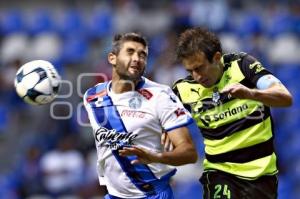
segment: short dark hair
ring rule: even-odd
[[[209,62],[212,62],[213,56],[214,56],[216,52],[218,52],[222,53],[222,49],[220,41],[218,37],[212,32],[204,28],[198,27],[194,28],[191,28],[186,30],[182,33],[180,35],[179,39],[177,43],[176,53],[177,59],[178,61],[182,61],[182,59],[192,56],[196,53],[202,51],[206,56]]]
[[[138,33],[133,32],[129,32],[131,33],[117,34],[115,35],[113,40],[112,47],[112,53],[117,54],[118,54],[121,48],[121,45],[126,41],[132,41],[137,42],[142,44],[146,47],[148,47],[148,43],[145,37]]]

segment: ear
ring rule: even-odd
[[[116,55],[113,53],[109,53],[108,56],[108,61],[111,65],[115,66],[116,64]]]
[[[218,62],[221,60],[222,56],[222,55],[219,51],[217,52],[216,52],[214,56],[214,60]]]
[[[220,52],[216,52],[214,55],[213,60],[216,62],[220,62],[222,57],[222,54]]]

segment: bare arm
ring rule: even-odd
[[[165,132],[164,131],[161,137],[161,143],[164,147],[164,150],[167,151],[171,151],[175,148],[174,147],[167,133]]]
[[[274,107],[284,107],[291,106],[292,104],[292,96],[289,91],[285,88],[285,86],[280,83],[273,83],[269,88],[261,90],[248,88],[238,83],[224,88],[222,92],[227,93],[233,97],[235,97],[241,99],[250,99],[262,102],[264,104],[267,106]]]
[[[167,151],[159,153],[152,152],[143,148],[135,146],[127,148],[127,147],[119,151],[120,156],[136,155],[137,159],[132,162],[134,164],[143,163],[141,164],[158,163],[167,164],[177,166],[185,164],[194,163],[197,161],[197,153],[192,141],[191,137],[190,137],[188,128],[184,127],[181,127],[168,132],[168,136],[174,146],[174,151]]]

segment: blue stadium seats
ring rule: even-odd
[[[300,16],[294,16],[293,20],[294,19],[293,25],[295,33],[299,35],[300,33]]]
[[[111,10],[108,8],[102,10],[98,9],[94,10],[89,17],[89,21],[87,22],[89,33],[89,37],[93,39],[95,38],[99,38],[107,36],[112,33],[113,29],[113,25],[112,22],[113,18],[113,14]]]
[[[18,195],[17,194],[16,188],[18,184],[19,180],[17,176],[15,174],[9,173],[2,173],[4,174],[0,174],[0,198],[18,199],[19,199]]]
[[[87,40],[81,37],[74,36],[72,37],[68,37],[64,42],[62,51],[62,55],[61,59],[62,63],[67,63],[65,64],[72,63],[78,63],[82,62],[86,58],[88,50],[88,45]]]
[[[298,63],[292,64],[294,63],[289,64],[285,64],[283,63],[277,66],[276,67],[276,71],[275,69],[274,74],[288,87],[292,87],[296,86],[300,87],[298,83],[300,74],[300,64]]]
[[[3,16],[1,18],[1,22],[0,27],[2,36],[3,35],[7,35],[18,32],[24,31],[24,22],[23,20],[24,18],[21,11],[16,9],[12,10],[9,10],[5,12],[3,12]]]
[[[48,32],[55,31],[55,25],[54,21],[52,17],[54,16],[52,12],[50,10],[44,9],[40,9],[42,10],[37,10],[32,14],[27,22],[27,30],[29,34],[35,35],[44,32]]]
[[[64,11],[62,18],[60,22],[58,22],[58,31],[63,37],[67,37],[73,35],[84,35],[86,30],[86,25],[84,21],[82,16],[82,12],[76,9],[71,9]]]
[[[292,32],[293,30],[292,26],[293,26],[292,22],[292,18],[290,14],[288,13],[282,12],[278,12],[274,15],[276,16],[272,16],[272,20],[269,21],[271,22],[269,27],[267,27],[266,32],[269,36],[274,37],[284,33]]]
[[[199,181],[194,181],[196,182],[190,181],[192,182],[178,183],[177,183],[175,188],[174,191],[175,199],[180,199],[184,198],[193,199],[197,199],[202,198],[203,192],[202,186],[201,185]]]
[[[292,191],[293,183],[291,179],[286,175],[279,175],[278,193],[278,199],[282,199],[293,198],[292,195]]]
[[[241,36],[245,36],[252,35],[259,33],[262,31],[262,25],[261,16],[258,15],[253,13],[249,13],[245,15],[244,14],[244,19],[242,20],[241,27],[240,25],[238,31]]]
[[[0,104],[0,137],[1,135],[1,134],[7,132],[4,130],[8,127],[9,115],[9,111],[7,107],[7,106]]]

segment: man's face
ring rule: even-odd
[[[116,55],[111,53],[109,56],[109,61],[114,67],[114,72],[118,75],[120,79],[127,80],[135,81],[140,79],[144,72],[147,63],[148,49],[142,44],[137,42],[131,41],[125,41],[121,46],[119,53]]]
[[[207,88],[211,87],[212,86],[217,82],[220,77],[220,61],[221,55],[216,53],[211,64],[208,60],[203,52],[199,52],[189,57],[183,59],[182,62],[185,68],[193,78],[196,81],[203,86]]]

